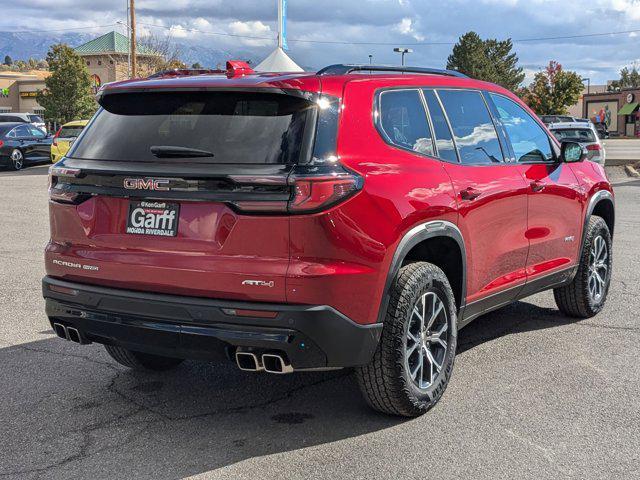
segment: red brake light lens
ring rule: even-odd
[[[599,151],[601,150],[601,146],[598,144],[591,144],[586,146],[587,150],[592,151]]]
[[[294,176],[292,180],[294,188],[294,194],[293,198],[289,203],[289,211],[293,213],[313,212],[327,208],[340,202],[350,196],[361,188],[361,181],[360,177],[350,173],[321,176]]]
[[[49,196],[50,200],[63,203],[74,203],[80,195],[74,192],[71,192],[63,188],[64,184],[60,185],[59,178],[62,177],[78,177],[82,173],[80,169],[67,168],[62,166],[57,168],[55,165],[49,168]]]

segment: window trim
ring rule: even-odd
[[[484,95],[485,91],[477,88],[465,88],[447,87],[443,88],[435,87],[425,89],[432,89],[436,95],[450,130],[458,158],[458,163],[463,166],[477,167],[490,166],[508,166],[518,162],[510,162],[505,154],[505,147],[501,139],[494,116]],[[440,97],[437,91],[463,91],[478,92],[484,103],[495,130],[497,139],[499,144],[502,156],[502,160],[499,162],[481,163],[463,163],[457,145],[450,120],[448,114]]]
[[[425,120],[428,124],[429,131],[432,135],[432,131],[429,117],[421,96],[420,87],[404,86],[379,89],[375,93],[374,106],[372,114],[374,125],[383,141],[390,146],[406,152],[412,153],[425,158],[438,159],[435,155],[437,152],[433,136],[433,134],[431,140],[432,148],[434,155],[429,155],[394,143],[389,137],[381,125],[382,120],[380,100],[383,94],[390,92],[403,91],[413,91],[417,93],[422,106]]]
[[[522,162],[517,160],[515,157],[515,152],[513,149],[513,144],[506,128],[502,123],[501,119],[498,119],[504,129],[506,138],[513,153],[514,161],[510,164],[519,165],[551,165],[560,163],[560,159],[558,149],[556,148],[556,144],[550,136],[546,127],[542,121],[529,114],[529,112],[516,102],[514,100],[503,94],[495,92],[489,92],[489,98],[497,111],[497,107],[491,97],[492,95],[499,96],[516,105],[530,118],[539,126],[547,138],[553,157],[551,160],[527,161]]]

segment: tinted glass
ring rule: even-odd
[[[515,155],[516,161],[523,162],[529,162],[550,161],[554,158],[548,136],[541,126],[521,107],[514,102],[500,95],[490,94],[491,97],[497,109],[501,123],[502,123],[509,137]]]
[[[40,116],[36,115],[28,115],[29,120],[33,123],[44,123],[44,121]]]
[[[586,128],[582,129],[553,129],[552,132],[556,138],[560,141],[570,141],[588,143],[592,143],[597,141],[596,137],[594,133],[591,129]]]
[[[30,127],[28,127],[32,137],[44,138],[46,135],[43,131],[31,125],[28,126]]]
[[[25,125],[20,125],[14,129],[15,135],[18,137],[31,137],[32,135],[29,128]]]
[[[479,92],[460,90],[440,90],[438,92],[452,128],[457,149],[459,153],[461,162],[465,164],[486,164],[503,162],[503,156],[498,138],[493,122],[483,98]]]
[[[59,135],[60,138],[76,138],[79,136],[83,129],[83,127],[77,126],[78,127],[72,126],[68,127],[62,127],[62,128]]]
[[[430,131],[425,111],[418,90],[392,90],[384,92],[380,95],[380,124],[388,140],[395,145],[427,155],[434,155]]]
[[[453,141],[451,132],[439,102],[432,90],[425,90],[424,92],[434,131],[438,157],[451,162],[457,162],[458,158]]]
[[[101,102],[103,106],[72,153],[73,157],[86,159],[157,162],[159,155],[164,162],[179,161],[167,154],[158,152],[178,148],[203,151],[209,155],[188,156],[189,163],[264,164],[295,163],[299,160],[307,115],[314,106],[305,99],[282,94],[235,92],[154,92],[152,93],[118,94],[107,95]]]

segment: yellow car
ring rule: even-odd
[[[52,163],[59,161],[69,150],[71,146],[87,124],[89,120],[80,120],[66,123],[61,127],[55,135],[51,147],[51,159]]]

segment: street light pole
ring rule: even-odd
[[[372,65],[372,61],[373,55],[371,54],[368,55],[369,60],[369,64]]]
[[[401,65],[404,66],[405,64],[404,58],[406,53],[411,53],[414,51],[413,50],[408,48],[404,48],[396,47],[393,51],[401,54]]]
[[[581,79],[584,84],[585,80],[587,83],[587,94],[590,94],[590,78],[583,78]]]
[[[135,9],[135,0],[130,0],[130,45],[131,67],[131,77],[134,78],[137,76],[136,45],[136,32]]]

